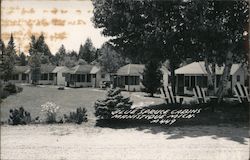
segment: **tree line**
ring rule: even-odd
[[[31,68],[31,75],[34,83],[39,80],[41,65],[44,64],[59,66],[73,67],[77,65],[83,65],[87,64],[98,65],[102,66],[105,71],[110,73],[115,71],[122,65],[126,64],[126,59],[118,54],[116,50],[108,43],[104,43],[101,47],[96,49],[93,44],[90,38],[87,38],[84,44],[81,44],[78,53],[73,50],[68,52],[63,44],[54,55],[52,54],[49,47],[45,41],[45,38],[43,34],[36,38],[33,34],[31,38],[29,45],[30,46],[28,55],[22,52],[18,54],[16,48],[13,35],[11,33],[9,41],[6,47],[4,43],[0,38],[1,64],[1,71],[2,75],[1,76],[4,81],[10,80],[14,70],[14,66],[24,66],[29,65]]]

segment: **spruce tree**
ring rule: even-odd
[[[111,118],[112,114],[111,116],[112,111],[114,111],[118,109],[130,109],[132,105],[132,101],[130,101],[130,97],[126,98],[125,97],[121,95],[121,90],[119,89],[112,89],[108,90],[106,97],[104,100],[97,100],[94,105],[95,109],[95,116],[100,119],[107,119]]]
[[[26,56],[22,51],[20,55],[19,54],[20,64],[22,66],[26,66],[27,65],[27,61]]]
[[[87,62],[90,63],[94,60],[95,56],[95,47],[94,49],[93,44],[90,38],[86,38],[88,39],[86,40],[84,45],[83,46],[81,45],[80,44],[79,55],[78,59],[83,59]]]
[[[12,33],[6,49],[2,52],[2,66],[1,66],[3,71],[2,72],[4,81],[6,81],[10,80],[12,74],[14,69],[15,61],[15,53],[16,55],[14,40]]]
[[[151,60],[145,66],[144,72],[143,73],[143,77],[142,84],[144,85],[146,92],[150,94],[151,97],[153,97],[154,93],[156,93],[159,87],[160,88],[162,84],[161,81],[163,76],[161,70],[160,71],[160,66],[159,62],[158,62]]]
[[[30,44],[30,48],[29,50],[30,56],[28,62],[29,65],[31,69],[31,76],[32,84],[36,85],[40,79],[41,69],[41,55],[42,57],[43,53],[38,52],[38,44],[35,38],[36,37],[32,35]]]

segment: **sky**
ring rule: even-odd
[[[104,37],[101,33],[101,29],[94,28],[94,26],[91,21],[91,17],[93,17],[93,6],[90,0],[20,0],[2,0],[1,13],[1,37],[6,44],[8,43],[11,33],[13,33],[14,38],[16,46],[17,52],[19,52],[19,47],[21,52],[23,51],[27,54],[28,53],[30,38],[32,34],[38,37],[42,33],[44,34],[46,43],[47,43],[52,53],[54,54],[58,51],[59,47],[63,44],[68,51],[74,50],[78,52],[80,44],[84,44],[85,40],[89,37],[92,41],[94,46],[98,48],[105,42],[110,38],[108,37]]]

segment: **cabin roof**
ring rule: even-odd
[[[207,72],[205,68],[205,64],[204,61],[199,61],[201,62],[194,62],[179,68],[175,70],[175,73],[178,74],[187,74],[196,75],[203,74],[207,74]],[[230,72],[230,75],[234,75],[238,70],[241,66],[241,64],[233,64]],[[223,73],[224,67],[225,66],[218,67],[220,66],[216,65],[216,73],[217,75],[221,75]],[[211,70],[211,66],[209,66],[210,68]]]

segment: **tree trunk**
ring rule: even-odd
[[[174,96],[176,92],[175,93],[176,88],[176,84],[175,69],[176,69],[175,64],[170,61],[170,68],[171,72],[170,70],[171,74],[171,85]]]
[[[212,78],[212,82],[213,88],[212,95],[215,96],[216,92],[216,87],[215,83],[216,75],[216,66],[215,59],[212,64],[212,76],[211,74]]]
[[[229,51],[228,51],[226,59],[225,65],[221,79],[220,78],[219,88],[217,92],[218,98],[218,103],[220,103],[223,99],[223,97],[227,88],[227,84],[230,77],[230,73],[233,61],[232,62],[232,58],[233,54],[231,50]]]
[[[211,71],[209,67],[209,63],[207,57],[204,59],[205,64],[205,68],[207,73],[208,81],[208,95],[212,95],[213,87],[213,82],[212,75]]]

